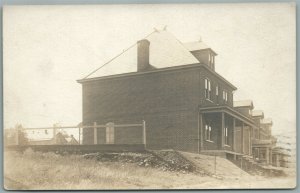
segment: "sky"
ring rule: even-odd
[[[50,126],[57,123],[64,126],[77,125],[82,121],[82,94],[81,85],[75,81],[82,78],[134,43],[153,31],[153,28],[161,29],[167,24],[167,30],[176,36],[182,42],[196,41],[200,39],[211,47],[218,55],[216,59],[216,71],[238,88],[234,95],[234,100],[252,99],[256,110],[263,110],[266,118],[271,117],[274,123],[273,128],[273,133],[296,132],[296,28],[295,3],[244,4],[216,4],[124,5],[22,6],[12,6],[4,7],[3,16],[4,108],[4,128],[13,127],[17,124],[21,124],[25,127],[37,127]]]

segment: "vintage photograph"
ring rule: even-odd
[[[222,4],[218,3],[200,4],[116,4],[82,5],[33,5],[3,6],[3,105],[4,109],[3,152],[4,162],[3,166],[4,190],[83,190],[222,189],[292,189],[296,186],[296,3],[246,3]]]

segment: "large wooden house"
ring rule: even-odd
[[[233,101],[233,93],[237,88],[222,76],[215,71],[215,62],[216,52],[201,41],[186,43],[179,42],[172,34],[164,30],[155,32],[143,39],[137,42],[136,46],[88,77],[77,81],[82,84],[83,110],[83,125],[115,123],[120,124],[135,123],[144,120],[146,124],[146,133],[147,149],[171,149],[200,153],[213,153],[232,158],[239,156],[252,155],[253,150],[252,145],[254,139],[259,140],[260,126],[252,115],[253,105],[251,101]],[[142,130],[138,128],[117,128],[113,129],[97,128],[97,143],[102,144],[110,143],[121,144],[135,144],[142,143]],[[83,134],[83,144],[92,144],[94,140],[94,130],[84,129]]]

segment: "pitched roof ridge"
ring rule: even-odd
[[[99,67],[93,71],[83,78],[84,79],[86,79],[93,74],[105,66],[110,63],[114,60],[119,57],[132,48],[138,43],[136,42],[130,46],[122,51],[122,52],[118,54],[114,57],[109,60]],[[141,39],[145,39],[149,37],[150,36],[155,33],[159,33],[159,31],[155,30],[153,31],[149,34],[143,38]]]
[[[168,31],[169,34],[173,36],[176,41],[178,41],[183,48],[188,51],[191,55],[192,56],[197,60],[198,60],[190,51],[188,48],[187,49],[185,45],[184,47],[184,43],[179,40],[174,34]]]

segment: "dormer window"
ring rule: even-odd
[[[211,84],[210,80],[206,78],[205,81],[205,98],[209,100],[211,100]]]
[[[226,102],[228,102],[228,92],[224,90],[223,93],[223,100]]]
[[[214,62],[214,55],[211,53],[209,53],[208,56],[208,64],[213,70]]]

